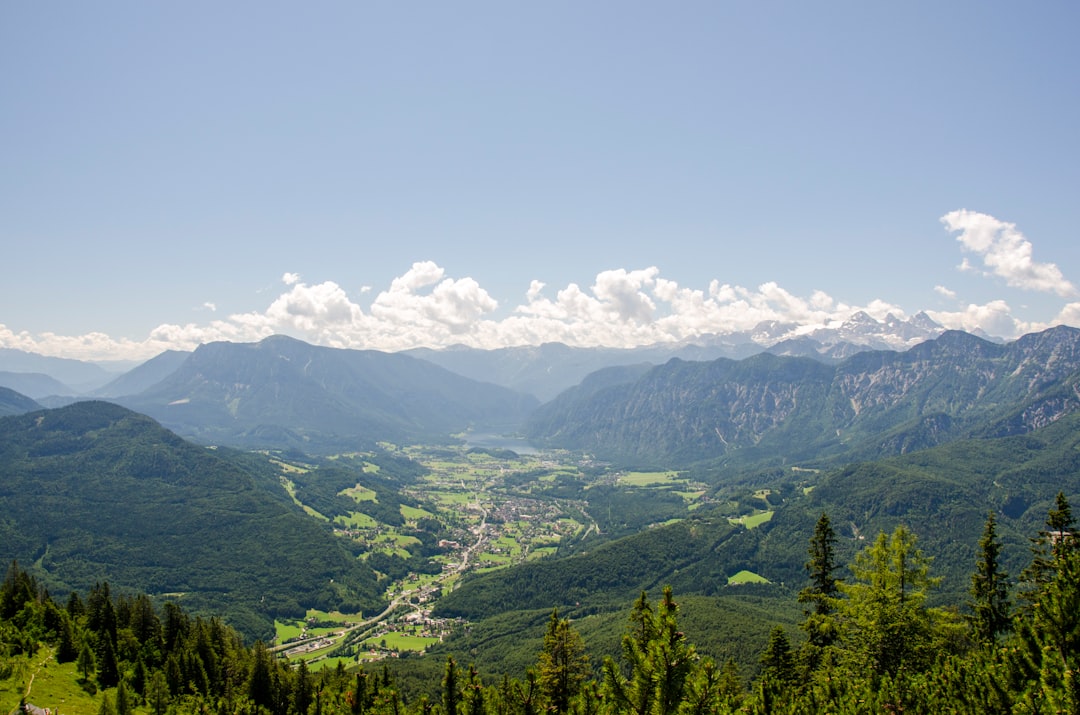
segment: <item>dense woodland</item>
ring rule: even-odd
[[[671,713],[894,713],[1080,713],[1080,542],[1069,502],[1059,493],[1041,531],[1031,539],[1031,560],[1020,574],[1008,574],[999,560],[1001,549],[994,512],[987,515],[964,602],[932,607],[928,601],[938,581],[912,530],[904,525],[880,534],[851,560],[843,579],[834,548],[837,538],[828,514],[820,515],[807,548],[806,581],[797,598],[804,615],[796,633],[776,627],[759,656],[759,671],[749,681],[732,660],[721,663],[699,655],[682,630],[680,607],[670,586],[654,602],[644,590],[629,609],[618,655],[591,662],[582,637],[572,621],[551,611],[534,662],[517,676],[490,677],[450,655],[426,685],[409,676],[409,661],[352,670],[343,666],[312,672],[305,663],[292,664],[276,658],[262,641],[247,647],[238,633],[215,618],[192,617],[172,602],[157,606],[145,595],[116,595],[105,582],[60,604],[18,562],[12,564],[0,589],[0,679],[23,679],[43,659],[75,664],[81,688],[94,695],[100,715],[135,713],[265,713],[275,715],[410,713],[448,715],[532,715],[540,712],[591,715],[667,715]]]

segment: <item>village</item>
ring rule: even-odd
[[[451,590],[465,573],[501,568],[554,553],[561,539],[596,527],[585,520],[585,503],[530,496],[530,481],[512,485],[514,475],[545,469],[556,471],[567,467],[551,461],[540,462],[535,458],[497,459],[482,452],[461,451],[459,459],[450,460],[443,451],[437,460],[418,455],[431,472],[420,482],[402,491],[423,508],[402,506],[405,528],[357,518],[346,524],[335,524],[335,534],[355,541],[367,550],[411,558],[420,540],[413,534],[420,523],[438,522],[443,528],[437,544],[439,554],[431,559],[442,565],[438,573],[411,572],[391,582],[386,592],[388,607],[376,615],[312,614],[303,622],[279,628],[279,639],[273,650],[289,660],[305,660],[312,669],[345,662],[395,658],[406,652],[420,653],[463,625],[460,621],[433,617],[432,609],[442,594]],[[362,500],[372,498],[360,488],[351,492]]]

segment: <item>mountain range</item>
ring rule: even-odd
[[[966,437],[997,437],[1030,432],[1080,409],[1080,329],[1058,327],[1002,345],[954,330],[905,351],[865,351],[832,365],[809,359],[760,354],[743,360],[720,359],[708,362],[689,362],[677,359],[643,371],[602,371],[534,411],[526,428],[526,435],[540,445],[591,452],[607,459],[676,466],[711,460],[744,465],[757,461],[778,464],[800,460],[821,461],[826,458],[869,459],[910,452]]]
[[[172,430],[201,442],[257,448],[294,448],[321,453],[368,447],[379,441],[438,441],[471,428],[494,429],[516,425],[536,406],[536,399],[492,384],[467,379],[430,363],[404,355],[318,347],[280,335],[253,344],[213,343],[201,346],[181,361],[179,356],[169,356],[180,363],[172,373],[137,394],[112,399],[121,404],[153,417]]]
[[[905,321],[890,314],[880,321],[860,311],[845,321],[825,327],[809,328],[794,323],[762,322],[751,330],[701,335],[689,340],[623,349],[597,347],[585,348],[556,343],[485,350],[457,345],[440,349],[421,348],[403,351],[473,380],[492,383],[548,401],[592,372],[610,366],[641,364],[661,364],[675,357],[690,361],[707,361],[722,357],[741,359],[764,351],[779,355],[810,357],[832,363],[860,351],[880,349],[903,350],[944,333],[944,328],[922,312]],[[93,364],[69,359],[49,357],[12,349],[0,349],[0,386],[9,387],[54,406],[65,404],[75,397],[115,398],[140,393],[175,370],[190,352],[170,350],[136,367],[122,363]],[[14,373],[35,373],[52,378],[57,383],[37,384],[33,388],[19,390]]]

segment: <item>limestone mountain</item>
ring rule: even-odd
[[[521,346],[483,350],[458,345],[442,349],[415,349],[407,352],[465,376],[488,381],[534,395],[542,401],[548,401],[582,381],[590,373],[606,368],[650,363],[657,366],[674,358],[690,361],[708,361],[720,358],[743,359],[762,352],[809,357],[825,362],[836,362],[859,352],[876,349],[905,349],[940,335],[945,329],[922,312],[905,321],[890,314],[880,321],[859,311],[839,325],[820,327],[809,332],[799,324],[764,321],[750,330],[700,335],[683,341],[628,348],[592,347],[573,347],[560,343],[547,343],[537,346]]]
[[[740,361],[724,359],[707,362],[670,361],[634,378],[593,390],[583,384],[536,410],[526,430],[531,439],[549,446],[585,450],[609,459],[684,465],[709,460],[734,460],[744,464],[828,458],[867,459],[914,451],[968,436],[1001,436],[1026,433],[1080,409],[1080,330],[1061,326],[1002,345],[954,330],[906,351],[864,351],[833,365],[806,358],[760,354]]]
[[[151,416],[178,433],[204,443],[273,448],[298,448],[310,452],[326,452],[357,448],[380,441],[441,440],[472,427],[491,429],[518,425],[536,404],[535,398],[490,384],[464,378],[436,365],[401,354],[319,347],[281,335],[251,344],[220,342],[200,346],[167,377],[139,394],[116,399],[119,403]]]

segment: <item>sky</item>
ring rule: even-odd
[[[748,329],[764,319],[828,326],[861,309],[880,319],[927,313],[944,326],[1011,338],[1062,323],[1080,327],[1080,41],[1080,6],[1074,2],[580,2],[121,2],[0,4],[0,257],[0,347],[89,360],[135,360],[216,340],[250,342],[279,332],[322,345],[390,350],[463,344],[487,348],[558,341],[574,345],[632,346]]]

